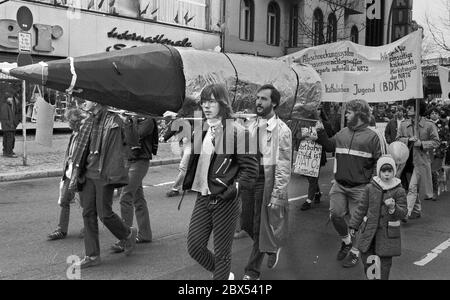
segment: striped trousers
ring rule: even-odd
[[[229,201],[218,201],[217,204],[210,204],[210,196],[201,196],[200,193],[197,199],[195,205],[190,222],[187,243],[189,255],[207,270],[213,273],[213,280],[227,280],[231,269],[231,257],[233,238],[240,212],[240,198]],[[211,232],[213,234],[214,254],[207,247]]]

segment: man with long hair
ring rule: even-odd
[[[353,267],[359,262],[359,253],[357,249],[352,247],[352,236],[350,236],[347,222],[344,217],[348,214],[353,215],[358,203],[364,195],[366,185],[370,182],[372,178],[376,173],[376,164],[378,160],[382,155],[380,139],[378,135],[372,130],[368,128],[371,116],[370,108],[367,102],[363,100],[351,100],[347,105],[346,117],[347,119],[347,127],[343,129],[332,138],[328,139],[324,129],[319,122],[318,127],[319,143],[324,145],[326,152],[336,152],[335,177],[335,181],[330,191],[330,218],[337,232],[342,240],[342,244],[337,256],[337,260],[342,261],[343,267]]]

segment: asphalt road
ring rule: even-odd
[[[50,178],[0,184],[0,279],[65,279],[68,267],[67,258],[72,255],[82,256],[84,252],[83,240],[78,239],[77,234],[82,227],[81,210],[78,204],[72,205],[69,235],[65,240],[50,242],[46,240],[46,235],[56,227],[58,215],[57,197],[59,178]],[[197,280],[210,279],[211,275],[190,258],[186,250],[186,233],[194,202],[194,194],[187,194],[180,211],[176,210],[179,198],[166,198],[164,194],[169,187],[167,183],[173,181],[177,173],[176,165],[151,168],[144,182],[146,195],[149,205],[154,240],[151,244],[139,245],[131,257],[109,253],[109,246],[116,241],[111,233],[100,223],[100,238],[103,264],[99,267],[82,270],[81,279],[142,279]],[[279,264],[275,270],[270,270],[263,266],[262,279],[272,280],[279,279],[365,279],[361,265],[349,270],[342,268],[335,258],[340,242],[331,224],[327,224],[329,200],[326,196],[319,206],[303,213],[299,209],[307,192],[307,183],[302,177],[293,176],[290,187],[290,237],[288,245],[282,250]],[[450,250],[445,242],[450,240],[450,194],[441,195],[440,201],[424,203],[423,217],[403,226],[403,256],[394,259],[391,279],[450,279]],[[238,278],[242,278],[244,267],[251,249],[251,239],[234,240],[232,270]],[[332,160],[322,172],[321,185],[324,194],[330,189],[332,176]],[[415,265],[433,250],[435,254],[423,261],[423,266]],[[113,209],[118,212],[117,197]]]

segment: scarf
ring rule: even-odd
[[[107,112],[103,111],[95,115],[91,115],[87,118],[83,124],[80,129],[79,136],[73,155],[73,162],[76,167],[80,167],[80,164],[84,154],[89,147],[90,139],[94,140],[94,149],[89,150],[95,154],[99,154],[101,149],[101,143],[104,127],[105,119],[106,121]]]

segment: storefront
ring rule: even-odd
[[[213,49],[220,45],[220,33],[210,24],[216,24],[220,15],[220,1],[212,0],[150,1],[145,10],[138,7],[135,14],[128,4],[142,1],[122,0],[108,3],[114,6],[103,5],[103,1],[71,1],[75,4],[64,1],[45,0],[27,1],[11,0],[0,5],[0,63],[16,63],[18,52],[18,34],[20,29],[15,19],[19,7],[26,6],[31,10],[33,17],[33,27],[30,31],[32,36],[32,57],[34,63],[69,57],[74,57],[144,45],[151,43],[159,43],[183,47],[193,47],[197,49]],[[49,102],[56,105],[55,120],[63,120],[64,109],[71,104],[67,102],[67,95],[41,87],[27,85],[27,104],[31,109],[35,93],[39,93]],[[0,77],[0,101],[7,89],[13,89],[15,93],[21,94],[21,85],[15,80],[11,78]],[[75,5],[75,9],[67,5]],[[176,18],[170,17],[176,13]],[[29,113],[29,120],[33,116]]]

